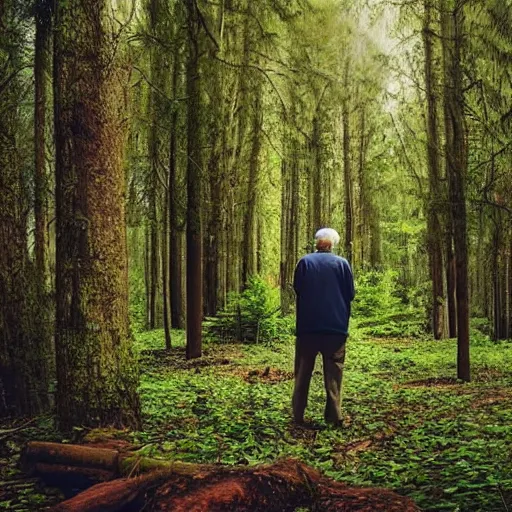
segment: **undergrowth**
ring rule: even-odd
[[[388,487],[413,497],[424,510],[458,511],[504,511],[512,505],[512,458],[509,446],[512,442],[512,392],[512,344],[477,339],[472,346],[473,382],[465,385],[455,379],[456,344],[453,340],[438,342],[408,339],[369,340],[356,329],[348,344],[343,391],[344,426],[340,429],[328,427],[322,420],[324,395],[321,373],[321,362],[317,361],[307,413],[318,430],[296,429],[291,422],[290,404],[293,382],[293,344],[289,342],[275,345],[206,344],[204,361],[185,361],[182,342],[169,353],[147,349],[157,347],[158,331],[138,337],[143,380],[140,388],[146,423],[144,431],[133,434],[134,442],[144,444],[147,455],[197,462],[218,462],[226,464],[253,464],[273,461],[281,457],[296,457],[324,471],[327,475],[352,485]],[[164,341],[160,332],[160,349]]]
[[[172,331],[173,349],[165,352],[163,331],[137,333],[136,345],[141,371],[140,390],[144,421],[143,431],[122,434],[149,456],[196,462],[218,462],[226,464],[254,464],[273,461],[282,457],[295,457],[350,485],[387,487],[412,497],[426,511],[499,512],[512,508],[512,428],[512,342],[493,343],[485,336],[475,336],[471,343],[472,383],[464,384],[456,380],[456,345],[454,339],[439,342],[402,338],[370,339],[354,328],[348,344],[343,390],[343,428],[333,428],[323,424],[324,393],[319,359],[313,377],[307,414],[317,429],[298,429],[291,423],[290,400],[293,384],[293,343],[255,344],[205,344],[203,359],[186,361],[184,350],[185,337],[182,331]],[[54,429],[51,417],[39,419],[18,433],[0,440],[0,478],[8,483],[0,495],[0,509],[24,511],[38,510],[63,498],[32,480],[23,480],[16,463],[21,447],[29,439],[63,440]],[[79,442],[85,431],[78,429],[66,442]],[[17,488],[15,495],[8,485]]]

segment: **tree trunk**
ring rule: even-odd
[[[262,94],[262,85],[258,84],[255,93],[252,133],[252,138],[251,151],[249,161],[249,172],[247,194],[247,207],[244,221],[242,267],[242,285],[246,286],[250,277],[256,273],[256,238],[258,189],[259,185],[259,160],[261,148],[262,106],[261,98]]]
[[[365,173],[366,134],[365,136],[366,124],[366,106],[362,105],[360,109],[360,135],[358,157],[358,175],[359,195],[358,199],[359,205],[359,212],[357,226],[358,243],[357,250],[354,255],[353,268],[357,262],[361,269],[366,269],[367,249],[367,228],[366,228],[368,213],[367,203],[369,199],[367,189],[367,181]]]
[[[169,198],[168,194],[164,194],[163,231],[162,237],[161,256],[162,278],[163,315],[163,320],[165,340],[165,346],[168,351],[171,347],[171,333],[170,329],[171,325],[169,301],[169,281],[168,277],[169,261],[168,255],[169,249],[169,213],[168,215]]]
[[[463,4],[458,0],[443,0],[441,8],[441,25],[444,65],[444,76],[446,147],[447,170],[456,264],[457,331],[457,373],[459,378],[465,381],[470,381],[469,326],[468,267],[466,196],[467,152],[463,106],[464,102],[462,83],[461,55],[463,40]]]
[[[289,233],[290,193],[288,163],[284,158],[281,164],[281,211],[280,234],[280,302],[282,315],[286,316],[289,312],[291,304],[290,283],[290,277],[288,274],[289,265],[288,261],[289,249],[288,251]]]
[[[16,2],[4,1],[0,9],[0,94],[0,196],[0,394],[0,416],[21,415],[33,416],[39,414],[48,407],[48,376],[47,331],[46,316],[39,311],[37,298],[41,295],[37,289],[38,283],[29,260],[27,244],[27,215],[28,205],[18,138],[21,130],[20,105],[20,83],[16,72],[22,67],[21,54],[22,35],[19,31],[20,22]]]
[[[456,287],[456,279],[455,256],[453,252],[453,230],[451,216],[451,212],[448,210],[446,219],[445,242],[446,260],[445,264],[446,268],[447,294],[447,304],[448,308],[447,312],[448,318],[448,329],[449,337],[453,338],[457,337],[457,305],[455,293]]]
[[[183,292],[182,279],[182,246],[181,242],[182,230],[180,223],[179,210],[178,203],[180,199],[180,188],[178,176],[177,159],[177,154],[178,146],[177,142],[178,124],[178,108],[175,102],[171,116],[171,124],[169,158],[169,205],[170,227],[170,263],[169,268],[171,319],[171,323],[172,327],[179,329],[183,328],[183,305],[182,296]],[[174,97],[177,98],[179,91],[179,74],[181,63],[181,53],[179,50],[174,53],[174,58],[172,76],[172,89]]]
[[[427,156],[429,183],[429,197],[427,203],[427,241],[432,292],[431,313],[433,334],[435,339],[441,339],[444,335],[444,295],[443,272],[442,243],[442,229],[439,217],[443,205],[442,200],[444,196],[440,180],[440,162],[439,158],[440,142],[438,127],[438,80],[434,60],[433,23],[433,14],[436,7],[434,0],[424,0],[424,12],[423,39],[425,55],[425,84],[427,104],[426,128],[427,136]]]
[[[47,197],[48,179],[46,165],[46,127],[47,79],[50,61],[49,57],[51,32],[51,0],[37,0],[35,17],[36,23],[34,71],[35,90],[34,107],[34,139],[35,149],[34,210],[35,222],[34,245],[36,272],[38,286],[44,294],[47,284],[47,246],[48,242],[47,229]]]
[[[348,99],[346,97],[343,102],[342,113],[343,135],[343,151],[344,201],[345,223],[344,257],[350,262],[352,262],[353,234],[353,192],[351,164],[350,139],[350,116]],[[345,72],[348,76],[348,63]],[[344,81],[347,85],[348,78]]]
[[[148,217],[150,229],[150,249],[149,258],[150,268],[149,273],[150,281],[149,300],[149,330],[160,326],[157,320],[157,313],[159,273],[158,263],[159,257],[159,241],[158,230],[159,226],[158,211],[159,185],[158,173],[159,165],[159,134],[160,98],[154,87],[162,89],[162,72],[164,68],[162,61],[160,48],[153,43],[149,51],[150,63],[150,75],[151,83],[155,85],[149,90],[148,115],[150,125],[147,136],[149,161],[148,188],[148,198],[149,208]],[[148,6],[148,11],[151,35],[155,38],[159,38],[159,22],[162,15],[160,7],[159,0],[151,0]]]
[[[313,128],[311,145],[314,155],[313,159],[312,180],[313,220],[313,230],[315,231],[323,227],[322,210],[321,178],[322,166],[322,151],[321,144],[320,127],[317,113],[313,119]],[[312,232],[310,236],[315,235]]]
[[[60,429],[69,430],[75,425],[86,426],[117,425],[137,428],[140,423],[139,400],[136,392],[138,378],[132,353],[128,317],[128,284],[125,209],[125,181],[123,163],[124,130],[122,123],[125,74],[117,63],[116,46],[111,30],[110,5],[104,0],[93,0],[85,3],[80,0],[57,2],[54,63],[54,91],[55,105],[57,233],[56,298],[57,412]]]
[[[219,168],[219,156],[217,152],[217,148],[213,148],[210,158],[209,168],[211,207],[208,230],[206,265],[205,275],[207,282],[207,301],[206,314],[212,316],[217,315],[219,299],[218,295],[219,291],[219,270],[220,242],[222,227],[222,209],[221,211],[222,177]]]
[[[200,137],[200,116],[199,63],[199,33],[200,23],[198,9],[194,0],[186,0],[188,36],[189,40],[189,52],[186,73],[186,85],[188,102],[187,115],[187,195],[188,199],[187,210],[187,299],[187,341],[186,354],[188,359],[200,357],[202,353],[202,317],[203,313],[202,296],[203,291],[202,266],[202,225],[201,212],[202,190],[202,161]]]
[[[150,273],[150,242],[149,227],[147,223],[144,227],[144,272],[145,294],[145,319],[146,329],[150,329],[150,291],[151,287],[150,280],[151,282]]]

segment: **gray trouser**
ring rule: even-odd
[[[346,335],[328,334],[309,334],[298,336],[296,340],[295,365],[295,384],[292,402],[294,421],[302,422],[307,402],[310,382],[315,363],[316,355],[321,352],[323,360],[324,383],[326,394],[326,405],[324,415],[326,421],[334,423],[341,421],[341,389],[345,355]]]

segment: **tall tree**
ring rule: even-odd
[[[462,76],[462,49],[464,33],[464,2],[460,0],[442,0],[441,5],[441,30],[443,49],[444,75],[444,113],[446,137],[446,159],[449,194],[456,266],[457,331],[458,352],[457,357],[457,371],[459,379],[470,381],[469,326],[468,260],[466,204],[467,151],[464,115],[464,102]]]
[[[59,0],[55,6],[54,81],[56,153],[56,219],[57,225],[56,300],[57,410],[60,428],[68,429],[75,425],[122,425],[136,427],[139,423],[139,403],[136,390],[138,379],[132,354],[128,315],[127,255],[124,199],[125,185],[123,161],[124,129],[123,124],[125,73],[120,64],[116,14],[108,0]]]
[[[256,248],[257,228],[257,208],[259,180],[261,142],[262,114],[262,86],[259,79],[255,86],[254,94],[253,123],[252,121],[251,147],[249,161],[249,173],[247,187],[247,206],[244,223],[243,242],[242,283],[246,285],[249,278],[257,272]]]
[[[441,147],[439,134],[438,105],[439,92],[434,50],[434,15],[437,6],[434,0],[424,0],[423,44],[424,48],[425,91],[427,102],[426,129],[427,137],[427,155],[429,191],[429,196],[427,200],[427,240],[432,291],[431,312],[433,334],[435,339],[441,339],[444,335],[444,306],[443,255],[443,236],[440,216],[443,212],[445,195],[442,187],[440,165],[440,151]]]
[[[46,144],[47,140],[46,133],[47,89],[50,59],[51,21],[51,0],[37,0],[35,7],[35,22],[36,26],[35,41],[34,75],[35,87],[34,137],[35,143],[35,173],[34,186],[35,190],[34,201],[35,231],[35,254],[36,270],[41,290],[46,289],[47,271],[47,246],[48,242],[47,229],[47,222],[48,216],[47,207],[48,197],[47,199],[48,181],[46,159]]]
[[[202,266],[202,218],[201,214],[202,192],[202,162],[200,128],[200,116],[199,112],[201,100],[200,95],[199,74],[200,16],[195,0],[186,0],[186,7],[189,51],[186,68],[186,89],[188,101],[187,110],[187,205],[186,252],[187,256],[186,283],[187,321],[186,329],[187,335],[186,355],[188,359],[202,356],[203,283]]]
[[[344,96],[342,104],[343,147],[343,169],[345,226],[344,253],[348,261],[352,263],[353,247],[354,223],[353,206],[353,181],[351,161],[351,142],[350,123],[349,84],[350,61],[347,57],[344,68]]]
[[[171,322],[173,328],[183,328],[182,285],[182,238],[183,224],[179,216],[180,182],[178,174],[178,147],[179,113],[177,99],[179,95],[180,86],[179,74],[182,63],[182,57],[181,44],[174,50],[172,74],[172,91],[174,102],[172,106],[169,147],[169,210],[170,238],[169,255],[170,259],[169,268],[169,275]]]

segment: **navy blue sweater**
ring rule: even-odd
[[[352,270],[347,260],[328,252],[316,252],[304,256],[297,264],[294,277],[294,287],[297,297],[296,326],[296,334],[300,335],[309,333],[338,334],[348,334],[348,327],[352,301],[355,294]]]

